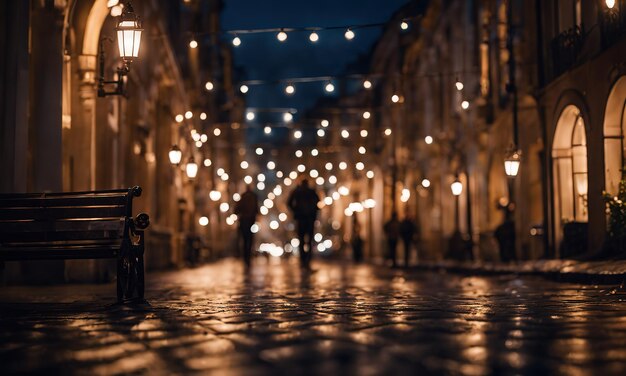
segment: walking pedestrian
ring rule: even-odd
[[[408,267],[409,265],[411,253],[411,247],[414,242],[419,234],[419,229],[417,226],[410,213],[407,213],[405,217],[400,224],[400,234],[402,238],[404,245],[404,249],[405,267]]]
[[[396,250],[398,241],[400,234],[400,224],[397,213],[393,212],[390,220],[385,223],[383,229],[387,238],[388,250],[388,256],[392,262],[392,267],[396,268]]]
[[[355,221],[354,225],[351,239],[351,243],[353,254],[353,259],[355,263],[360,263],[363,259],[363,249],[364,243],[363,239],[360,234],[360,225]]]
[[[240,200],[235,204],[234,211],[238,218],[239,224],[239,232],[243,242],[243,249],[242,249],[244,264],[246,268],[250,268],[252,251],[253,237],[252,226],[255,222],[259,211],[258,201],[258,197],[252,190],[251,186],[247,184],[245,192],[241,196]]]
[[[315,191],[309,187],[308,179],[303,179],[300,183],[291,193],[288,199],[287,203],[292,212],[297,224],[297,230],[300,247],[300,262],[302,268],[309,268],[312,254],[313,246],[314,225],[319,208],[318,207],[319,197]]]

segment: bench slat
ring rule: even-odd
[[[127,195],[97,195],[99,196],[51,197],[14,198],[4,198],[0,197],[0,208],[15,208],[38,207],[81,206],[122,206],[126,204],[127,200]]]
[[[22,243],[45,242],[63,241],[86,240],[96,240],[121,239],[122,235],[119,231],[105,231],[100,230],[96,231],[86,231],[76,232],[72,231],[60,232],[20,232],[16,233],[0,234],[0,243],[4,244],[11,243]]]
[[[90,220],[68,220],[34,221],[30,220],[14,221],[6,221],[0,222],[0,235],[5,234],[9,234],[17,232],[45,232],[49,231],[60,232],[75,231],[73,232],[84,231],[93,231],[97,230],[108,231],[123,231],[125,223],[124,217],[116,219]]]
[[[29,220],[47,220],[89,218],[118,218],[126,215],[127,208],[124,206],[91,206],[89,207],[65,207],[43,208],[10,208],[0,210],[0,221]]]
[[[7,261],[30,260],[47,260],[70,259],[82,259],[105,258],[116,258],[119,253],[119,247],[102,245],[96,246],[88,246],[69,248],[47,249],[36,247],[30,247],[12,248],[8,249],[0,248],[0,260]]]

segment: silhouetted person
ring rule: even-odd
[[[392,266],[396,268],[396,250],[398,241],[400,234],[400,224],[397,213],[393,212],[390,220],[385,223],[383,229],[387,238],[388,250],[388,255],[392,262]]]
[[[505,207],[505,218],[504,222],[497,227],[494,233],[494,236],[498,242],[501,262],[507,262],[515,260],[515,225],[512,216],[512,211],[507,207]]]
[[[419,229],[415,222],[409,214],[407,214],[400,224],[400,234],[402,238],[404,245],[404,250],[405,266],[408,267],[410,259],[411,251],[411,247],[414,241],[419,234]]]
[[[358,263],[362,261],[363,257],[363,248],[364,242],[360,234],[360,226],[355,222],[351,239],[351,243],[353,255],[354,262]]]
[[[250,267],[253,241],[253,235],[251,227],[255,223],[259,210],[257,195],[252,191],[251,186],[248,185],[245,192],[241,196],[240,200],[235,204],[234,213],[238,216],[239,224],[239,231],[243,241],[243,255],[244,263],[247,268]]]
[[[292,212],[297,223],[297,230],[300,247],[300,257],[301,267],[305,268],[309,267],[313,249],[312,245],[314,232],[314,226],[319,208],[318,207],[319,197],[315,191],[308,186],[308,180],[303,179],[299,185],[292,191],[288,199],[287,203]]]

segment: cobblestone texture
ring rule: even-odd
[[[323,263],[314,264],[315,273],[301,272],[296,264],[258,262],[250,274],[245,275],[240,264],[232,259],[194,269],[148,275],[148,305],[122,306],[113,304],[114,286],[4,287],[0,293],[0,362],[3,374],[28,373],[96,375],[122,373],[149,374],[178,374],[211,373],[222,375],[292,374],[358,375],[390,374],[541,374],[552,373],[574,375],[626,374],[626,292],[618,287],[560,284],[533,277],[518,278],[511,276],[472,277],[428,272],[393,270],[378,267]]]

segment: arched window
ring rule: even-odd
[[[618,193],[619,183],[624,177],[624,162],[626,154],[624,139],[626,124],[626,76],[620,78],[616,83],[610,93],[607,103],[605,115],[604,126],[605,182],[605,190],[612,194]]]
[[[554,200],[557,240],[562,238],[562,226],[569,222],[587,222],[588,218],[587,207],[588,180],[587,159],[587,147],[585,125],[577,106],[569,105],[562,112],[557,123],[552,151],[553,162]]]

